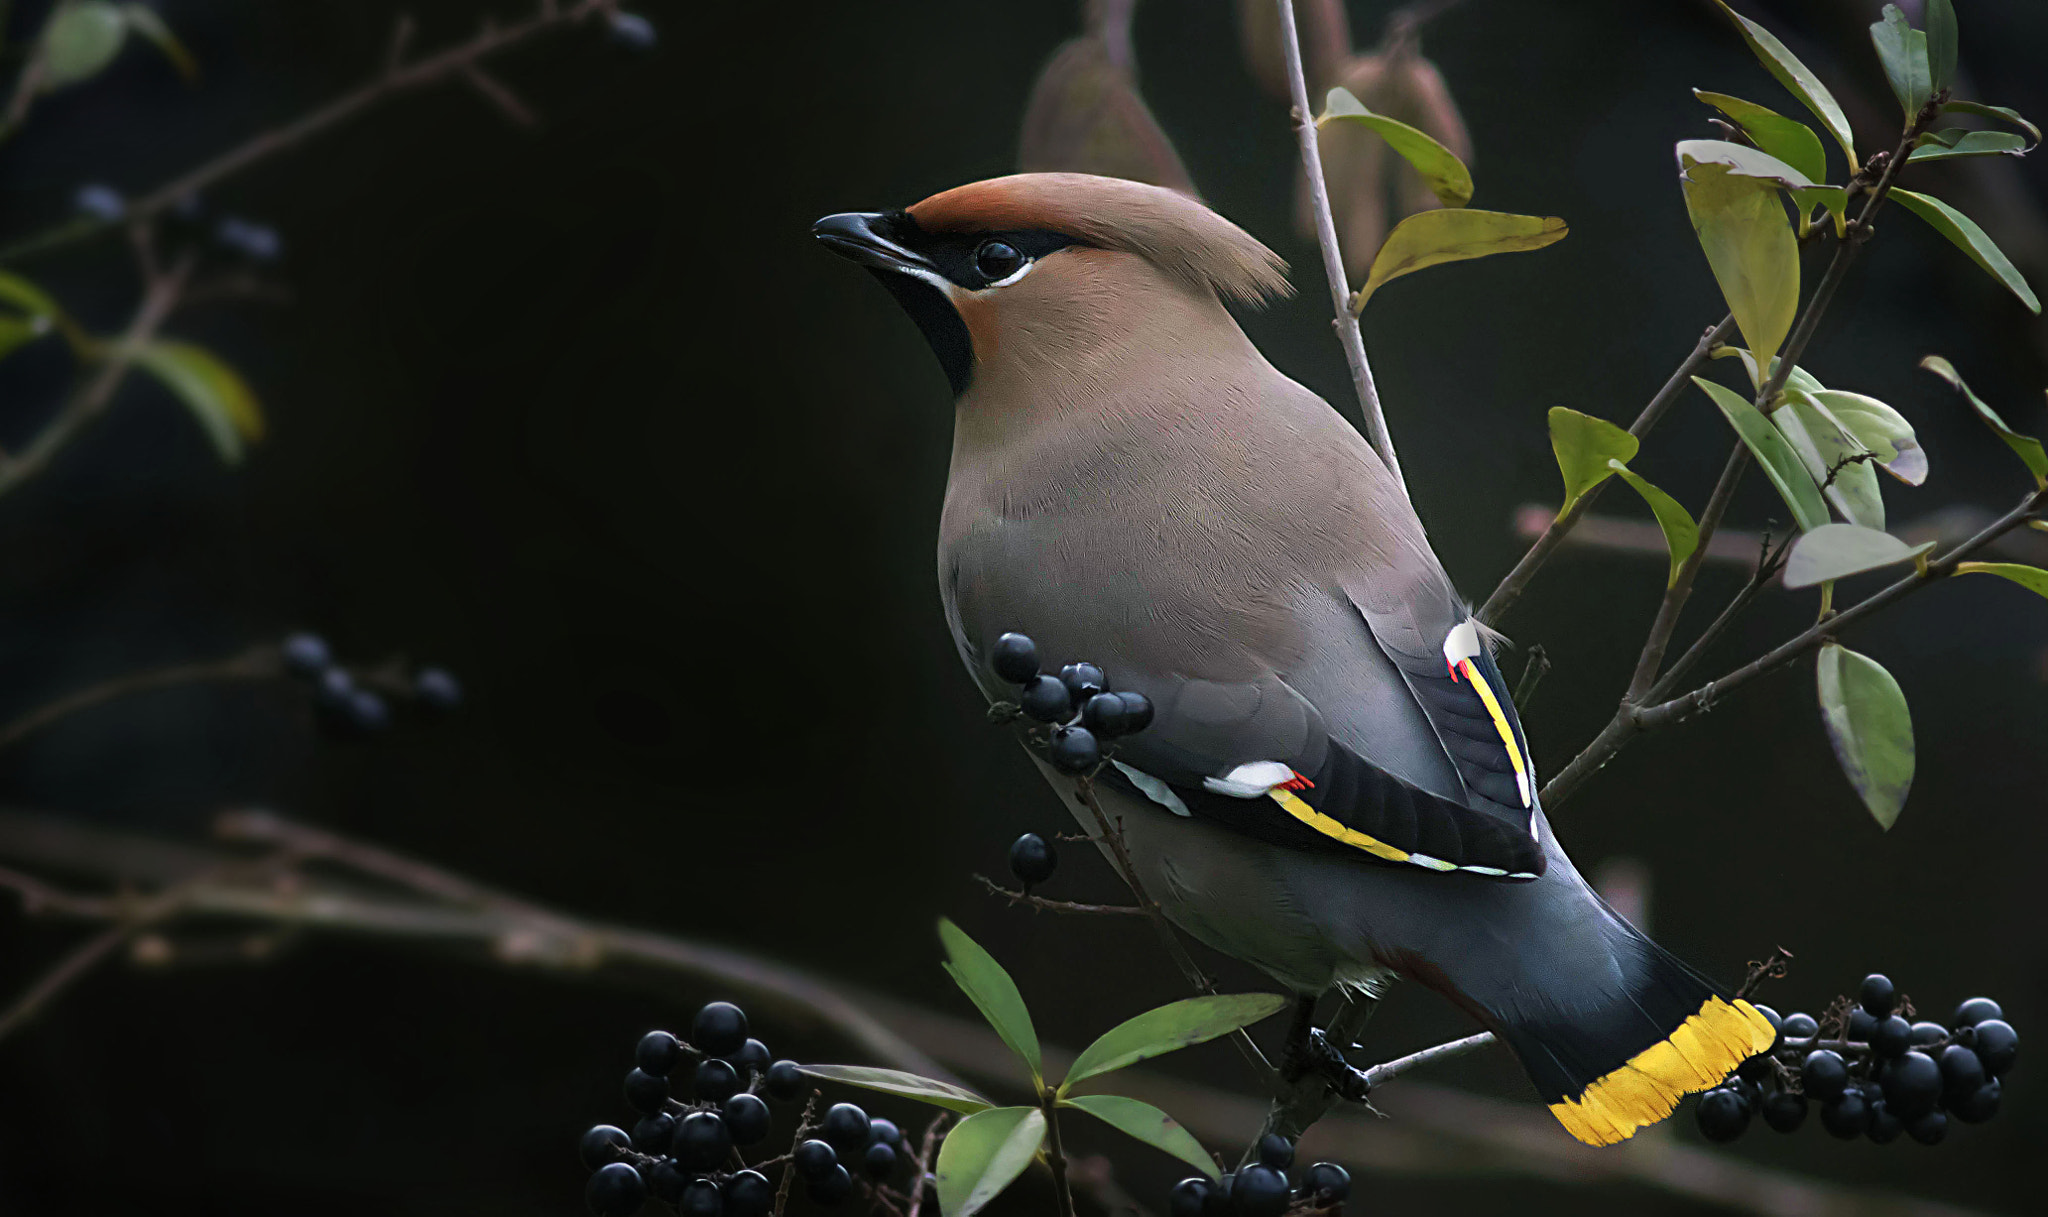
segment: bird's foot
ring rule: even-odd
[[[1338,1049],[1320,1029],[1310,1029],[1304,1071],[1312,1070],[1321,1076],[1335,1094],[1347,1101],[1361,1103],[1366,1101],[1370,1089],[1365,1073],[1350,1064]]]

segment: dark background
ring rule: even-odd
[[[651,5],[661,49],[636,56],[587,29],[547,40],[497,69],[544,118],[524,133],[457,86],[406,99],[220,186],[209,205],[279,227],[291,304],[197,306],[168,329],[219,349],[253,382],[273,427],[243,468],[224,471],[177,403],[139,380],[48,475],[0,501],[0,716],[139,666],[223,655],[296,626],[320,629],[352,660],[400,652],[453,667],[472,693],[460,717],[354,747],[322,740],[297,688],[206,687],[140,697],[69,720],[0,755],[0,801],[104,824],[196,839],[221,807],[260,804],[413,854],[568,910],[740,946],[924,1004],[967,1012],[935,964],[934,916],[951,914],[1013,967],[1049,1041],[1070,1045],[1183,988],[1143,930],[1012,913],[975,888],[1019,830],[1065,830],[1053,801],[958,671],[933,592],[932,547],[951,427],[944,382],[914,329],[867,277],[812,248],[806,225],[824,212],[895,206],[1014,165],[1017,123],[1038,65],[1076,26],[1072,4]],[[566,1213],[580,1210],[579,1130],[628,1115],[616,1091],[634,1036],[720,994],[684,983],[568,983],[425,947],[314,936],[263,968],[98,972],[0,1049],[0,1213]],[[2028,1036],[2048,995],[2040,905],[2048,605],[1989,579],[1934,588],[1849,638],[1892,668],[1914,704],[1920,771],[1903,818],[1880,834],[1838,773],[1817,720],[1809,662],[1757,684],[1712,715],[1638,742],[1555,817],[1582,866],[1630,855],[1653,869],[1657,936],[1724,979],[1777,943],[1798,960],[1764,1000],[1814,1010],[1878,967],[1935,1013],[1989,991]],[[1672,181],[1671,141],[1710,134],[1693,85],[1796,111],[1707,4],[1468,2],[1425,35],[1473,131],[1479,206],[1566,216],[1573,235],[1551,250],[1430,271],[1376,298],[1366,334],[1418,507],[1449,570],[1478,599],[1516,558],[1512,508],[1557,496],[1542,411],[1557,403],[1627,422],[1721,307]],[[0,218],[10,239],[62,218],[82,181],[137,192],[354,84],[382,56],[394,5],[180,1],[161,6],[205,68],[197,88],[134,47],[102,79],[47,98],[0,155]],[[2024,472],[1916,361],[1940,351],[2018,428],[2042,431],[2043,331],[2005,292],[1917,222],[1894,211],[1803,362],[1828,383],[1886,398],[1913,419],[1933,461],[1925,488],[1886,487],[1897,523],[1955,503],[2005,509],[2025,488]],[[1228,4],[1143,4],[1136,34],[1146,93],[1208,200],[1288,256],[1301,296],[1244,322],[1279,367],[1351,408],[1314,250],[1290,229],[1294,150],[1284,113],[1245,74]],[[1526,718],[1540,764],[1553,773],[1609,714],[1658,597],[1662,560],[1569,551],[1505,624],[1558,663]],[[1734,1153],[1785,1168],[2010,1212],[2032,1207],[2048,1104],[2023,1066],[2000,1117],[1933,1150],[1753,1133]],[[2046,115],[2048,10],[2019,0],[1958,2],[1971,95]],[[1860,32],[1877,5],[1750,5],[1843,93],[1866,144],[1888,143],[1892,106]],[[1584,1191],[1514,1177],[1369,1181],[1384,1211],[1705,1211],[1637,1190]],[[2040,273],[2040,157],[1993,177],[1936,166],[1918,184],[1955,198]],[[18,265],[104,333],[133,305],[128,253],[113,239]],[[1717,415],[1689,395],[1636,466],[1693,505],[1702,500],[1728,443]],[[64,362],[38,347],[0,368],[0,444],[19,444],[54,405]],[[1371,1048],[1385,1057],[1465,1029],[1442,1002],[1405,988],[1380,1013]],[[0,970],[18,991],[76,939],[9,906],[0,916]],[[1707,666],[1722,671],[1811,621],[1811,598],[1772,593]],[[490,3],[413,3],[425,48],[469,35]],[[1530,1097],[1507,1055],[1494,1052],[1438,1075],[1498,1095]],[[1107,870],[1072,848],[1052,895],[1114,898]],[[846,1045],[771,1022],[759,1029],[780,1054],[835,1060]],[[1124,1182],[1154,1202],[1177,1172],[1151,1151],[1129,1149]],[[1784,510],[1752,476],[1730,520],[1751,529]],[[1218,1051],[1183,1063],[1217,1085],[1243,1084],[1235,1057]],[[1742,577],[1717,567],[1692,625]],[[1376,38],[1383,6],[1353,3],[1361,45]],[[24,38],[47,6],[17,4],[7,35]]]

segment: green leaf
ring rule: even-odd
[[[1086,1095],[1064,1100],[1061,1105],[1081,1109],[1135,1138],[1166,1152],[1195,1167],[1213,1180],[1220,1177],[1215,1161],[1186,1129],[1160,1109],[1136,1099],[1115,1095]]]
[[[1835,219],[1838,235],[1842,230],[1845,220],[1848,196],[1846,188],[1815,183],[1794,166],[1761,149],[1722,140],[1687,140],[1675,145],[1682,174],[1695,164],[1717,164],[1725,166],[1730,177],[1742,177],[1770,183],[1789,191],[1803,216],[1814,206],[1824,206]]]
[[[1814,387],[1806,390],[1867,449],[1874,453],[1873,462],[1904,483],[1916,486],[1923,483],[1928,473],[1927,454],[1918,443],[1912,425],[1894,409],[1877,399],[1851,392]]]
[[[1973,410],[2020,458],[2035,478],[2037,487],[2048,487],[2048,453],[2039,439],[2013,430],[2005,424],[2001,417],[1969,388],[1949,361],[1939,356],[1929,355],[1920,362],[1920,367],[1944,379],[1961,392]]]
[[[1948,129],[1922,134],[1908,155],[1908,162],[1921,163],[1945,159],[1997,155],[2023,156],[2034,147],[2023,135],[2012,132],[1973,131]]]
[[[1839,105],[1814,74],[1771,33],[1737,13],[1723,0],[1715,1],[1736,25],[1753,53],[1771,74],[1809,109],[1844,150],[1852,175],[1859,168],[1850,127]]]
[[[1949,88],[1953,83],[1959,48],[1957,23],[1951,0],[1927,0],[1923,14],[1931,88],[1936,92]]]
[[[62,316],[62,309],[48,293],[30,281],[6,270],[0,270],[0,300],[16,307],[33,319],[42,318],[55,319]]]
[[[2007,563],[1963,562],[1956,565],[1955,574],[1984,573],[2003,577],[2044,597],[2048,597],[2048,570],[2022,564]]]
[[[1029,1012],[1012,978],[991,955],[948,918],[940,918],[939,933],[948,957],[945,969],[1006,1044],[1026,1063],[1035,1081],[1043,1083],[1043,1071],[1040,1047]]]
[[[969,1116],[948,1132],[939,1150],[935,1166],[936,1188],[944,1217],[967,1217],[983,1208],[1019,1176],[1039,1151],[1045,1136],[1045,1114],[1037,1107],[1000,1107]]]
[[[1412,126],[1371,112],[1348,89],[1332,88],[1326,97],[1325,112],[1315,121],[1319,128],[1334,120],[1352,121],[1366,126],[1381,136],[1393,150],[1407,160],[1442,203],[1448,208],[1463,208],[1473,195],[1473,183],[1467,168],[1458,157],[1438,141]]]
[[[1792,324],[1798,306],[1799,269],[1797,240],[1775,191],[1767,182],[1732,174],[1726,164],[1694,163],[1682,173],[1681,180],[1691,221],[1719,287],[1749,347],[1760,365],[1768,366]]]
[[[47,91],[88,79],[102,71],[120,50],[129,25],[116,5],[105,0],[67,0],[51,14],[42,31],[40,52],[43,64],[42,88]]]
[[[1564,480],[1565,498],[1559,514],[1569,511],[1581,496],[1614,473],[1609,461],[1633,459],[1640,446],[1637,438],[1611,422],[1563,407],[1553,407],[1548,413],[1551,442]]]
[[[0,359],[39,336],[41,332],[35,323],[18,317],[0,314]]]
[[[1873,468],[1874,453],[1857,439],[1818,399],[1804,390],[1787,388],[1781,406],[1768,417],[1792,446],[1827,501],[1834,505],[1849,522],[1880,531],[1886,526],[1884,508]]]
[[[1898,818],[1911,785],[1915,765],[1914,744],[1910,715],[1903,693],[1894,678],[1876,661],[1831,642],[1819,651],[1817,685],[1824,724],[1842,770],[1882,829],[1888,830]]]
[[[1565,222],[1557,217],[1537,217],[1462,208],[1427,210],[1410,215],[1394,228],[1377,254],[1354,307],[1360,311],[1373,292],[1386,282],[1431,266],[1499,254],[1537,249],[1562,239],[1568,232]]]
[[[860,1066],[828,1065],[805,1065],[799,1067],[804,1074],[915,1100],[968,1115],[992,1108],[994,1104],[971,1090],[949,1083],[898,1070]]]
[[[120,11],[129,28],[155,45],[188,81],[197,77],[197,64],[160,15],[153,9],[142,3],[126,3],[121,5]]]
[[[2042,138],[2042,132],[2038,127],[2011,108],[1989,105],[1970,101],[1952,100],[1941,105],[1942,112],[1965,113],[2006,122],[2018,127],[2025,131],[2033,143],[2038,144]]]
[[[1889,196],[1932,226],[1985,270],[2015,293],[2034,314],[2042,312],[2039,300],[2018,270],[1982,229],[1966,216],[1933,197],[1893,187]]]
[[[1753,386],[1761,390],[1764,379],[1759,375],[1755,359],[1745,347],[1723,345],[1712,349],[1710,357],[1716,359],[1731,357],[1739,358],[1746,370]],[[1802,367],[1795,365],[1785,381],[1786,389],[1802,389],[1809,392],[1822,391],[1823,387],[1818,380]],[[1774,376],[1781,361],[1774,357],[1770,365],[1770,371]]]
[[[1610,469],[1635,489],[1651,508],[1664,535],[1669,555],[1668,588],[1675,583],[1681,568],[1698,546],[1698,526],[1683,506],[1662,490],[1627,468],[1619,460],[1609,460]]]
[[[1131,1018],[1097,1038],[1077,1057],[1059,1091],[1063,1094],[1078,1081],[1126,1067],[1130,1064],[1213,1039],[1270,1016],[1288,1003],[1284,997],[1272,994],[1203,995],[1177,1001]]]
[[[1887,78],[1910,124],[1932,94],[1927,36],[1913,28],[1901,10],[1894,4],[1887,4],[1882,11],[1882,19],[1870,26],[1871,36]]]
[[[1738,126],[1761,150],[1792,168],[1812,182],[1823,181],[1826,175],[1825,151],[1819,137],[1805,124],[1783,116],[1761,105],[1727,95],[1694,89],[1696,98],[1717,109]]]
[[[1815,482],[1785,438],[1748,400],[1719,384],[1694,375],[1693,380],[1714,400],[1791,510],[1801,530],[1808,531],[1828,522],[1830,518],[1827,506]]]
[[[1781,576],[1786,588],[1802,588],[1911,560],[1935,547],[1935,540],[1913,547],[1887,533],[1849,523],[1829,523],[1801,536],[1792,544]]]
[[[180,341],[156,340],[137,350],[136,363],[163,383],[187,406],[213,443],[221,459],[228,464],[238,463],[243,454],[244,442],[261,439],[265,422],[258,401],[238,373],[206,349]]]

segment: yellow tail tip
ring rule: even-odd
[[[1589,1145],[1609,1145],[1630,1138],[1636,1130],[1667,1118],[1683,1095],[1716,1087],[1746,1059],[1770,1048],[1776,1035],[1768,1020],[1748,1002],[1712,996],[1668,1037],[1631,1057],[1625,1064],[1589,1084],[1579,1095],[1550,1105],[1550,1110],[1574,1137]]]

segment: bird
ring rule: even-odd
[[[1079,173],[1025,173],[958,185],[900,210],[829,215],[813,224],[815,241],[874,273],[924,335],[953,392],[953,440],[936,553],[942,607],[961,661],[990,702],[1017,694],[991,667],[991,650],[1006,632],[1029,636],[1041,652],[1099,663],[1111,684],[1151,700],[1151,725],[1120,740],[1089,782],[1149,898],[1186,934],[1271,976],[1308,1009],[1331,989],[1374,995],[1399,977],[1435,991],[1507,1043],[1557,1120],[1581,1142],[1611,1145],[1668,1116],[1684,1094],[1709,1089],[1776,1041],[1772,1020],[1654,943],[1606,904],[1571,864],[1544,812],[1528,741],[1493,653],[1499,641],[1454,589],[1405,493],[1371,445],[1327,402],[1268,363],[1232,315],[1288,292],[1285,263],[1257,239],[1193,197],[1162,187]],[[1078,782],[1035,751],[1031,757],[1084,826],[1091,826]]]

